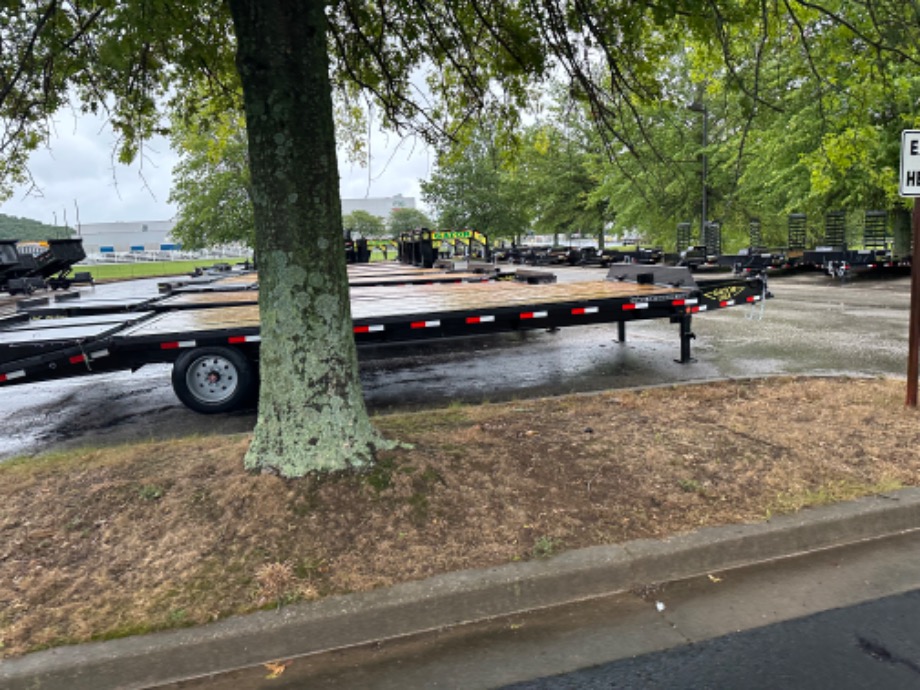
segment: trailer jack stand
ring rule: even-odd
[[[679,317],[681,347],[680,359],[675,361],[682,364],[692,363],[696,361],[691,355],[691,341],[697,338],[691,329],[692,323],[692,318],[690,314],[685,314]]]

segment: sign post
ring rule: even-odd
[[[899,194],[903,197],[913,197],[912,225],[911,274],[911,293],[908,353],[906,406],[917,407],[918,402],[918,376],[920,376],[920,360],[917,355],[920,348],[920,208],[915,197],[920,197],[920,130],[904,130],[902,134],[899,185]]]

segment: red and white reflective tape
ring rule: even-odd
[[[185,348],[195,347],[198,343],[194,340],[190,340],[186,341],[173,341],[165,342],[160,344],[161,349],[167,350]]]
[[[520,319],[524,320],[533,319],[539,319],[548,317],[548,311],[540,311],[538,312],[524,312],[520,314]]]
[[[367,333],[382,332],[385,330],[385,326],[380,324],[375,325],[365,325],[355,326],[353,329],[354,333],[358,334]]]
[[[4,374],[0,374],[0,383],[10,381],[15,379],[24,378],[26,374],[25,370],[16,370],[18,371],[9,372]]]
[[[700,305],[702,306],[697,306],[691,307],[690,312],[693,314],[707,311],[708,307],[705,305]]]
[[[239,336],[232,336],[228,337],[228,344],[241,344],[246,343],[261,342],[261,337],[258,335],[243,335]]]
[[[466,317],[465,322],[467,324],[472,324],[491,323],[495,322],[495,315],[481,315],[479,316],[472,316]]]
[[[723,308],[726,307],[730,307],[735,305],[735,300],[728,300],[724,301],[721,301],[719,306]]]
[[[759,295],[753,295],[755,296],[751,296],[747,297],[746,302],[751,303],[756,302],[761,300],[761,296]]]
[[[583,307],[573,308],[571,311],[572,315],[580,315],[595,314],[599,312],[599,307],[595,306],[588,307]]]
[[[645,302],[639,302],[637,303],[627,303],[622,306],[622,309],[625,311],[648,309],[651,303]]]
[[[411,329],[419,329],[432,328],[439,327],[441,324],[440,320],[434,320],[430,321],[426,321],[412,322],[410,325]]]
[[[698,304],[698,300],[694,298],[690,298],[688,299],[680,299],[672,300],[671,305],[674,306],[692,306]]]
[[[69,357],[68,361],[72,364],[79,364],[88,361],[93,361],[109,355],[109,350],[105,349],[84,354],[81,354]]]

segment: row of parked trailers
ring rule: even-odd
[[[94,295],[92,290],[59,294],[36,303],[24,300],[16,312],[0,319],[0,387],[117,370],[133,370],[150,363],[173,363],[172,380],[177,397],[190,408],[203,413],[228,411],[251,404],[257,379],[260,339],[257,274],[244,272],[206,282],[201,279],[169,285],[163,294],[111,300]],[[397,342],[422,342],[433,339],[604,323],[618,324],[618,339],[625,340],[626,324],[635,320],[666,319],[678,327],[681,363],[691,362],[692,316],[707,311],[760,302],[769,295],[763,276],[698,281],[685,269],[625,265],[611,267],[606,279],[572,283],[552,283],[515,280],[513,275],[497,273],[458,273],[391,263],[349,266],[353,334],[359,347]]]
[[[913,251],[909,214],[890,214],[885,211],[867,210],[861,219],[862,235],[859,248],[849,247],[847,227],[848,214],[843,211],[827,212],[823,218],[823,237],[817,246],[807,250],[807,215],[800,213],[790,214],[788,218],[786,247],[768,250],[763,243],[759,221],[755,219],[750,222],[750,248],[737,254],[723,254],[721,250],[721,227],[716,223],[710,224],[702,234],[700,245],[690,246],[690,223],[679,224],[677,245],[681,252],[682,262],[695,270],[732,269],[736,272],[755,271],[819,270],[837,278],[845,279],[855,274],[892,269],[910,269]]]
[[[513,247],[496,252],[496,258],[514,263],[541,266],[563,265],[582,266],[605,266],[623,262],[685,266],[694,271],[732,271],[739,274],[749,272],[804,270],[818,270],[842,279],[856,274],[885,269],[910,269],[912,253],[910,227],[907,216],[896,216],[892,224],[889,212],[870,210],[863,213],[861,247],[852,249],[847,242],[847,214],[842,211],[829,212],[823,217],[824,233],[822,241],[812,249],[806,249],[807,216],[801,213],[788,215],[788,236],[786,246],[781,248],[768,248],[764,245],[759,219],[750,221],[748,248],[733,254],[723,253],[720,223],[707,223],[699,238],[693,238],[691,223],[680,223],[677,227],[676,254],[667,255],[661,248],[636,246],[599,249],[592,247]]]

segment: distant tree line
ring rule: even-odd
[[[49,225],[36,220],[0,214],[0,239],[27,241],[38,241],[52,239],[65,239],[74,235],[74,229],[67,227]]]

